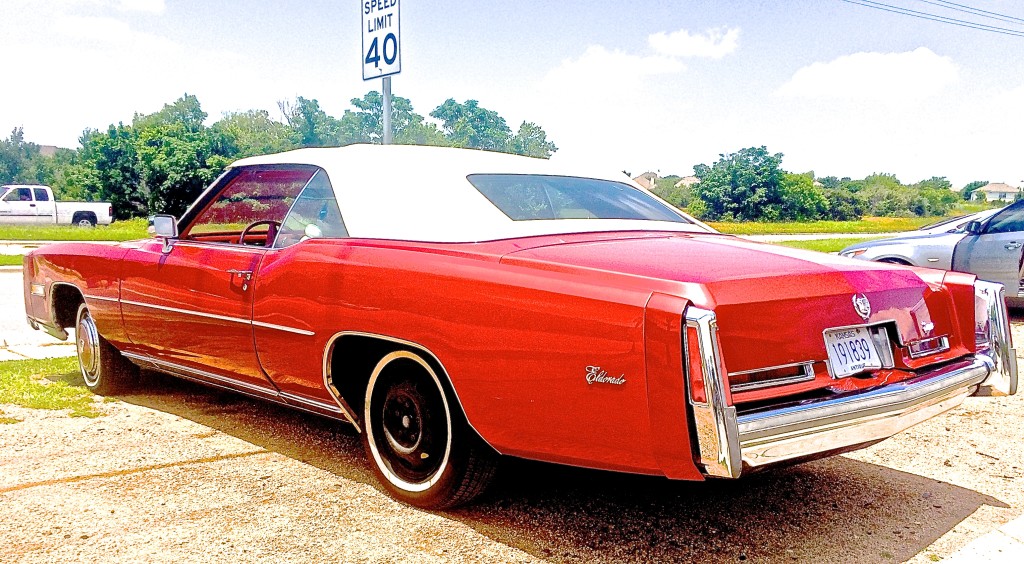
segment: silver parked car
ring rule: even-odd
[[[1002,283],[1006,289],[1007,302],[1011,305],[1024,307],[1024,287],[1021,283],[1021,275],[1024,241],[1024,200],[1001,209],[985,211],[949,231],[905,235],[855,244],[841,250],[840,255],[852,258],[973,273],[984,280]]]

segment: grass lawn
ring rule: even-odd
[[[811,233],[887,233],[913,230],[937,221],[941,218],[930,217],[912,218],[868,217],[858,221],[823,221],[801,222],[714,222],[708,224],[724,233],[740,235],[784,234]]]
[[[816,251],[830,253],[834,253],[839,251],[848,246],[866,241],[878,239],[880,237],[867,237],[863,238],[837,238],[796,241],[784,241],[776,243],[777,244],[789,247]]]
[[[0,225],[0,240],[20,240],[30,241],[35,240],[50,241],[123,241],[148,237],[147,230],[148,221],[144,218],[135,218],[129,220],[117,221],[108,226],[99,226],[92,228],[83,228],[75,226],[53,225]]]
[[[97,417],[103,414],[93,405],[93,395],[84,386],[76,357],[54,359],[10,361],[0,362],[0,404],[11,404],[34,409],[61,410],[69,410],[72,417]],[[15,423],[19,420],[0,414],[0,423]]]
[[[23,255],[0,255],[0,266],[21,266],[23,259]]]

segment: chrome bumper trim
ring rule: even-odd
[[[697,343],[689,343],[684,333],[683,347],[698,346],[706,401],[695,402],[689,376],[687,380],[688,401],[692,411],[698,461],[707,476],[738,478],[743,471],[792,460],[804,460],[828,456],[874,443],[957,406],[972,394],[985,394],[987,385],[997,381],[1012,393],[1016,390],[1017,372],[1015,353],[1011,345],[1005,306],[1000,299],[989,316],[999,328],[992,331],[991,354],[980,354],[933,369],[906,381],[739,414],[735,406],[727,405],[725,391],[727,375],[719,350],[716,315],[711,311],[689,306],[685,313],[686,326],[697,330]]]
[[[976,395],[991,396],[1015,395],[1018,383],[1018,369],[1015,349],[1012,346],[1011,331],[1005,299],[1005,291],[1001,284],[982,281],[975,282],[975,291],[985,293],[988,298],[989,341],[985,350],[977,356],[987,360],[992,371],[977,390]]]
[[[845,393],[821,400],[812,400],[761,412],[740,415],[737,419],[737,434],[743,467],[752,469],[791,460],[829,454],[879,441],[955,407],[964,401],[989,374],[990,368],[985,359],[977,358],[936,369],[910,380],[861,391]]]

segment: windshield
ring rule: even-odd
[[[515,174],[474,174],[466,177],[489,201],[513,221],[567,219],[624,219],[647,220],[689,223],[683,216],[648,194],[622,182],[577,177]]]

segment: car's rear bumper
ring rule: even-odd
[[[737,478],[745,471],[776,464],[824,457],[875,443],[954,407],[995,380],[1011,382],[1010,393],[1015,390],[1017,377],[1015,353],[1010,344],[1008,324],[996,333],[997,347],[993,356],[978,354],[922,373],[911,379],[870,389],[841,393],[768,407],[740,414],[734,406],[726,405],[724,372],[718,350],[716,320],[713,312],[689,307],[685,322],[696,331],[701,360],[705,401],[697,402],[690,398],[696,431],[699,461],[708,476]]]
[[[991,364],[981,357],[944,366],[909,380],[863,391],[835,395],[826,399],[801,402],[768,410],[737,416],[737,436],[743,469],[754,469],[769,465],[850,450],[876,442],[957,406],[977,390],[979,384],[989,376]]]

